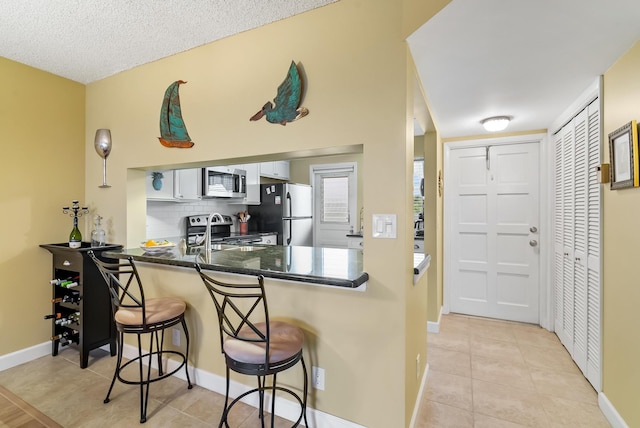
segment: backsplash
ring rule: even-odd
[[[152,202],[147,201],[146,239],[168,238],[183,237],[185,232],[187,216],[202,214],[208,214],[215,212],[233,216],[234,213],[246,210],[246,205],[237,204],[232,205],[220,200],[213,199],[190,202],[179,202],[181,203],[154,201]],[[234,222],[233,231],[237,231],[237,217],[232,217]]]

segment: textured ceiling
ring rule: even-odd
[[[578,96],[640,38],[640,0],[453,0],[444,9],[415,32],[408,40],[428,101],[433,123],[420,123],[418,127],[432,129],[435,123],[443,138],[486,134],[479,122],[486,117],[496,115],[514,116],[507,131],[525,131],[548,128]],[[3,0],[0,16],[0,56],[8,58],[86,84],[131,68],[229,36],[332,3],[336,0]],[[424,103],[417,107],[426,109]]]
[[[202,45],[227,36],[251,29],[331,3],[337,0],[106,0],[3,0],[0,16],[0,56],[86,84],[128,69]]]

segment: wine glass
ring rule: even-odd
[[[112,146],[111,135],[109,129],[98,129],[95,135],[94,146],[96,151],[103,159],[103,183],[99,188],[108,188],[112,186],[107,185],[106,178],[106,160],[110,153]]]

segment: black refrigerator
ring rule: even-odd
[[[250,215],[249,230],[260,232],[278,232],[278,245],[313,246],[313,195],[311,186],[302,184],[279,183],[277,184],[261,184],[260,189],[260,195],[261,204],[247,207]]]

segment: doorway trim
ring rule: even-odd
[[[450,160],[451,150],[476,147],[483,147],[487,145],[507,145],[530,143],[539,143],[539,175],[540,233],[542,244],[540,248],[539,273],[539,322],[542,327],[548,330],[553,330],[553,298],[549,268],[550,264],[550,250],[549,243],[552,242],[549,191],[549,175],[547,133],[534,133],[514,136],[473,139],[444,143],[444,189],[443,266],[444,270],[443,287],[443,302],[442,313],[449,313],[450,307],[450,286],[448,282],[452,275],[451,253],[452,247],[449,237],[452,225],[447,213],[451,211],[452,198],[447,196],[447,175],[451,170]]]

